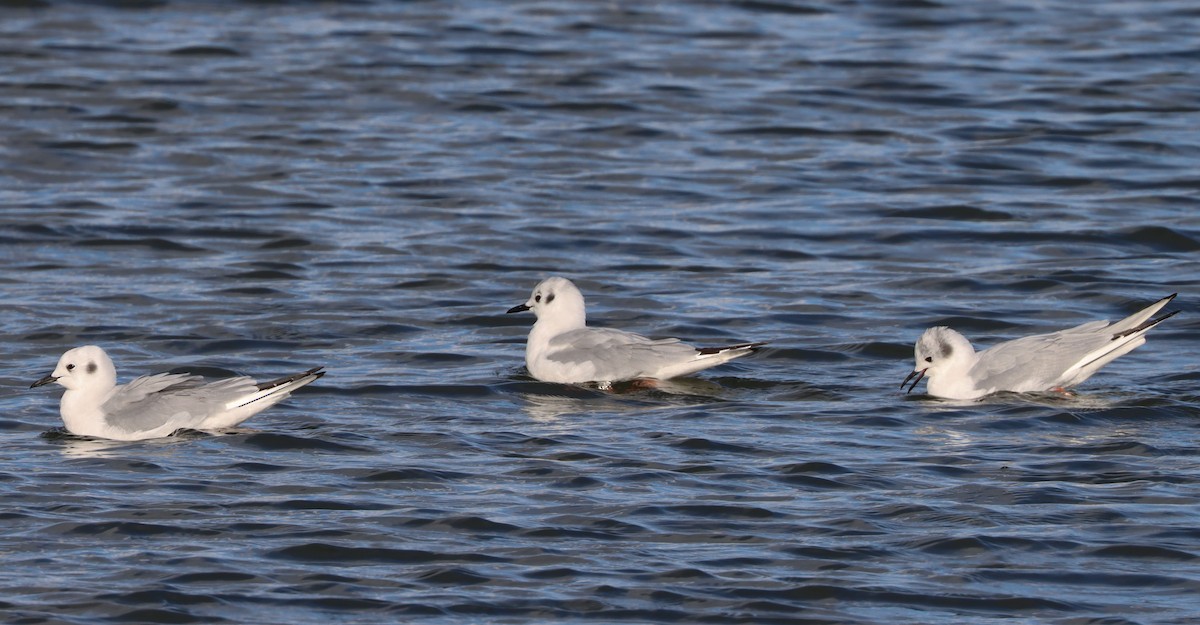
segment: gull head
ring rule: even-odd
[[[975,351],[969,342],[961,333],[944,326],[938,326],[927,329],[918,340],[915,347],[915,368],[901,384],[902,388],[912,380],[907,392],[911,393],[919,381],[927,375],[932,379],[945,372],[957,370],[965,370],[971,363]]]
[[[111,360],[102,348],[92,345],[72,349],[63,354],[53,372],[33,383],[32,388],[56,382],[70,391],[106,391],[115,386],[116,380],[115,368]]]
[[[581,327],[585,325],[585,304],[583,295],[571,281],[561,277],[550,277],[541,281],[533,290],[527,301],[508,310],[507,313],[531,311],[538,317],[539,321],[553,320],[556,325],[560,324],[564,326]]]

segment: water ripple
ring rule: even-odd
[[[5,318],[0,393],[8,461],[0,475],[9,569],[0,606],[8,622],[315,623],[351,619],[392,622],[987,623],[1187,623],[1197,607],[1196,367],[1197,204],[1194,9],[1189,3],[937,2],[522,3],[233,3],[222,9],[171,2],[4,3],[1,234]],[[125,444],[64,433],[52,390],[28,388],[69,346],[101,342],[116,357],[121,378],[164,370],[263,375],[322,364],[330,375],[232,431]],[[964,404],[899,391],[918,334],[932,324],[954,325],[982,347],[1026,333],[1120,316],[1173,291],[1181,314],[1081,388],[1079,397],[1002,395]],[[590,323],[701,343],[770,340],[756,356],[649,390],[537,383],[522,368],[530,318],[503,314],[550,272],[574,277],[587,294]]]

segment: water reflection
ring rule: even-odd
[[[248,433],[243,429],[220,432],[204,432],[193,430],[179,430],[166,437],[136,441],[121,441],[74,435],[60,427],[43,433],[43,437],[56,443],[64,456],[71,458],[100,458],[104,459],[119,458],[151,458],[168,452],[172,453],[181,445],[189,445],[197,441],[227,434]]]
[[[6,208],[0,212],[5,328],[0,427],[9,443],[0,482],[6,536],[5,613],[68,620],[207,622],[275,612],[291,625],[473,614],[519,621],[688,622],[955,622],[987,620],[1187,622],[1194,610],[1196,502],[1197,334],[1184,322],[1162,330],[1160,345],[1090,382],[1079,396],[955,403],[902,395],[916,334],[935,324],[954,325],[990,342],[1027,327],[1054,329],[1137,306],[1146,298],[1186,288],[1200,272],[1195,156],[1193,33],[1184,3],[1001,3],[841,3],[466,3],[240,3],[216,19],[194,3],[75,3],[68,19],[47,8],[7,13],[5,102]],[[327,365],[332,375],[246,436],[189,435],[130,443],[37,434],[60,423],[50,398],[25,389],[68,346],[120,344],[133,361],[281,371],[301,361]],[[497,311],[550,271],[584,280],[613,325],[702,343],[761,336],[777,346],[703,376],[620,393],[513,378],[530,326]],[[1130,585],[1156,588],[1129,602]]]
[[[721,395],[729,390],[711,381],[697,378],[679,378],[671,380],[656,381],[651,384],[639,382],[616,383],[606,390],[601,390],[592,386],[548,384],[538,384],[532,392],[520,392],[524,412],[534,421],[547,421],[574,414],[585,414],[593,417],[597,412],[614,413],[642,413],[681,406],[698,405],[722,401]]]
[[[86,437],[79,437],[65,433],[56,438],[60,452],[67,458],[107,459],[125,457],[132,455],[130,448],[139,444],[126,441],[116,441]]]

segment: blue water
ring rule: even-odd
[[[494,623],[1185,624],[1200,618],[1199,322],[1200,181],[1200,14],[1190,2],[491,2],[447,3],[4,3],[0,11],[0,311],[0,521],[0,612],[5,623]],[[54,387],[28,390],[68,348],[92,342],[110,351],[121,379],[180,367],[269,378],[320,365],[330,374],[233,431],[123,444],[63,434]],[[948,323],[980,346],[1128,313],[1175,291],[1180,314],[1153,331],[1147,344],[1087,381],[1076,398],[1005,396],[958,404],[899,390],[923,328]],[[770,340],[762,352],[659,389],[617,394],[535,382],[524,373],[523,348],[531,317],[503,314],[550,274],[572,277],[588,298],[590,323],[705,344]]]

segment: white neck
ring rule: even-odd
[[[977,354],[972,352],[968,355],[964,355],[942,365],[939,370],[928,375],[927,390],[929,394],[939,397],[954,399],[975,399],[988,393],[987,389],[977,389],[968,373],[976,363],[978,359]]]
[[[64,392],[60,402],[60,412],[66,429],[75,435],[92,436],[102,436],[106,426],[101,406],[111,395],[115,387],[85,390],[68,390]]]
[[[576,309],[563,309],[557,310],[554,316],[540,316],[532,327],[528,337],[526,348],[526,362],[528,367],[532,367],[534,363],[541,354],[547,350],[550,340],[563,333],[586,327],[586,314],[584,308],[581,306]]]

